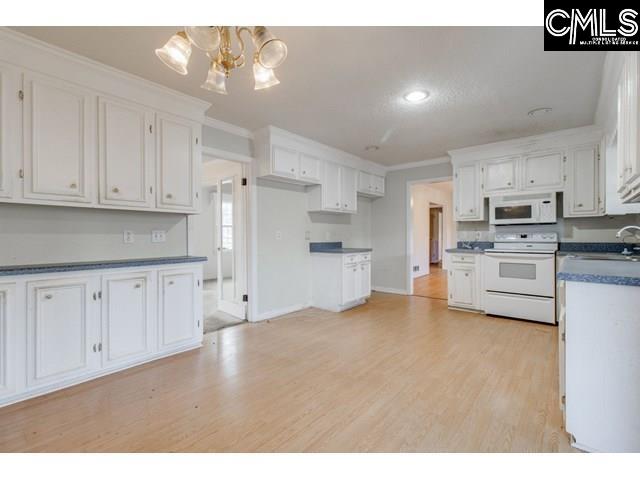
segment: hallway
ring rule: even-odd
[[[432,264],[430,267],[430,274],[415,278],[413,281],[413,295],[435,299],[443,300],[447,300],[447,271],[441,268],[441,264]]]

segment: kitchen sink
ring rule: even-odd
[[[617,261],[632,262],[636,262],[640,261],[640,256],[626,256],[619,254],[614,254],[610,255],[572,255],[568,257],[581,260],[594,260]]]

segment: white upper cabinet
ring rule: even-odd
[[[19,126],[20,120],[20,99],[19,95],[20,73],[13,67],[0,63],[0,198],[9,198],[13,196],[14,173],[19,160],[20,148],[20,138],[21,130]]]
[[[200,165],[198,152],[199,146],[199,127],[192,122],[172,115],[158,113],[156,117],[157,135],[157,207],[163,209],[181,211],[197,211],[198,182]]]
[[[549,151],[545,152],[537,152],[524,155],[522,161],[523,181],[522,190],[542,190],[547,191],[562,190],[564,187],[564,170],[563,168],[565,156],[562,151]]]
[[[482,169],[483,179],[483,190],[485,194],[491,194],[511,192],[517,190],[517,168],[519,157],[515,156],[486,161],[483,165]]]
[[[355,169],[347,167],[340,167],[341,171],[341,208],[346,212],[355,213],[357,210],[357,172]]]
[[[289,177],[294,179],[298,177],[299,167],[299,155],[297,151],[277,145],[272,145],[271,150],[273,170],[273,173],[280,176]]]
[[[313,155],[309,155],[304,153],[300,153],[299,170],[299,178],[306,181],[310,183],[320,183],[321,173],[321,160]]]
[[[91,202],[93,195],[91,180],[95,167],[96,152],[95,105],[96,95],[80,87],[51,77],[34,73],[24,73],[24,194],[25,198],[61,202]]]
[[[599,144],[590,144],[571,148],[568,153],[567,170],[567,187],[564,194],[564,200],[563,213],[564,217],[590,217],[604,215],[605,211],[604,204],[604,181],[603,162],[600,161]]]
[[[316,187],[317,190],[321,193],[322,199],[321,205],[323,210],[334,210],[339,211],[341,208],[341,168],[336,164],[327,162],[324,164],[323,175],[323,181],[320,188]]]
[[[484,219],[484,201],[480,187],[479,174],[480,167],[474,164],[460,166],[455,169],[454,178],[455,217],[457,221],[479,221]]]
[[[32,386],[51,383],[91,372],[99,367],[99,335],[92,320],[97,316],[95,312],[97,303],[94,294],[100,288],[96,277],[83,277],[35,281],[27,284],[28,307],[27,326],[29,341],[27,347],[27,364],[28,368],[27,385]]]
[[[99,143],[100,192],[99,199],[101,204],[125,206],[150,207],[155,206],[153,193],[154,177],[154,135],[153,130],[154,112],[144,107],[131,103],[100,97],[99,102],[98,131]]]
[[[154,313],[151,308],[152,293],[155,283],[150,272],[137,272],[133,273],[108,275],[102,277],[102,350],[103,366],[112,366],[129,362],[137,358],[146,356],[152,352],[155,346],[155,333],[153,317]]]
[[[385,188],[385,178],[368,172],[360,171],[358,173],[358,193],[362,194],[362,195],[374,198],[384,196]]]
[[[618,110],[617,143],[618,190],[620,197],[624,203],[634,202],[640,202],[640,52],[622,52],[624,60],[618,86]]]

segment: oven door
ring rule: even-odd
[[[555,255],[551,253],[541,253],[529,252],[525,253],[509,252],[485,252],[484,276],[485,284],[485,290],[489,291],[548,297],[555,297]]]
[[[495,225],[526,224],[537,223],[539,215],[538,209],[539,205],[535,202],[529,202],[525,203],[516,203],[512,204],[504,203],[494,204],[490,210],[490,223]]]

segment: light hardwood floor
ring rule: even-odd
[[[447,290],[448,286],[447,271],[434,264],[430,266],[430,273],[428,274],[414,279],[414,295],[443,300],[447,300]]]
[[[237,325],[206,336],[205,347],[35,399],[0,409],[0,451],[492,451],[569,451],[558,408],[556,327],[447,310],[445,301],[376,293],[367,305],[339,314],[310,309],[269,322]]]

